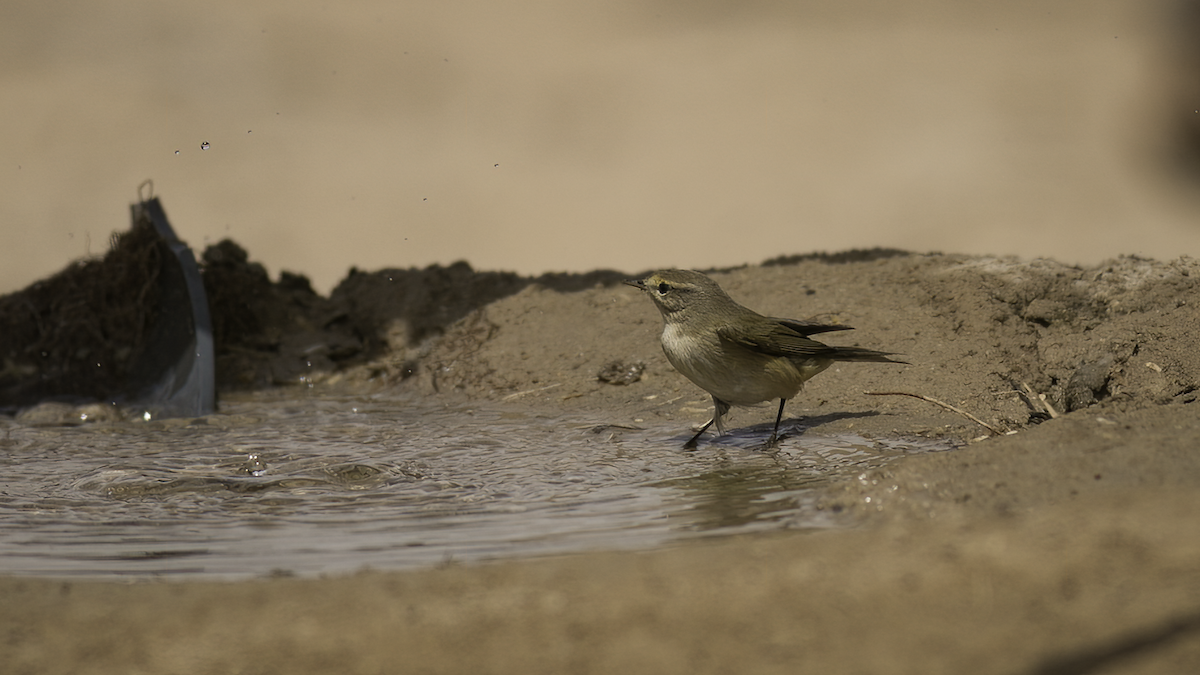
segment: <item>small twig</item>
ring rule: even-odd
[[[681,399],[685,395],[680,395],[657,404],[657,406],[662,406],[671,404]]]
[[[1050,403],[1045,394],[1036,394],[1028,384],[1023,381],[1020,384],[1028,399],[1037,401],[1045,408],[1045,412],[1052,418],[1056,418],[1060,415]]]
[[[516,392],[503,397],[501,400],[506,401],[513,400],[528,394],[539,392],[554,388],[562,385],[564,383],[556,383],[553,384],[533,389],[525,390]]]
[[[1005,435],[1003,432],[981,420],[972,414],[954,406],[936,399],[923,395],[907,392],[880,392],[864,391],[864,395],[881,396],[906,396],[916,398],[942,407],[946,409],[964,416],[985,428],[995,435]]]

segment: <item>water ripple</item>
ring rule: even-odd
[[[797,432],[770,455],[751,447],[763,439],[758,429],[742,430],[696,452],[680,451],[684,429],[638,428],[495,407],[447,408],[399,398],[365,397],[281,399],[258,395],[224,402],[222,412],[202,419],[96,423],[69,427],[28,427],[0,421],[0,573],[91,577],[180,575],[211,578],[348,572],[365,567],[397,569],[464,561],[598,549],[655,547],[684,537],[775,529],[831,526],[827,516],[813,506],[814,488],[909,452],[946,448],[897,439],[884,442]]]

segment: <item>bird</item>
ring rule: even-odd
[[[852,329],[848,326],[764,316],[737,303],[713,279],[695,270],[667,269],[623,282],[641,290],[651,298],[665,321],[660,340],[665,355],[675,369],[712,396],[714,415],[683,447],[688,450],[696,450],[700,437],[715,423],[718,434],[725,434],[723,418],[732,405],[746,406],[776,399],[780,401],[773,431],[765,447],[775,447],[785,404],[800,391],[806,381],[839,361],[909,364],[905,361],[889,358],[899,354],[856,347],[830,346],[812,339],[812,335]]]

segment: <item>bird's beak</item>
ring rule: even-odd
[[[634,279],[630,280],[626,280],[622,282],[628,285],[633,286],[641,290],[645,290],[646,286],[645,281],[641,279]]]

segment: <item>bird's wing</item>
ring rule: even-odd
[[[790,324],[795,324],[810,332],[826,332],[830,330],[840,330],[841,326],[827,326],[808,325],[791,321],[785,323],[777,319],[770,319],[763,317],[763,321],[736,323],[732,322],[718,329],[717,334],[722,339],[767,355],[797,358],[830,357],[836,352],[834,348],[809,338]],[[811,331],[814,326],[823,330]]]
[[[808,336],[820,333],[836,331],[851,330],[854,327],[843,325],[823,324],[815,322],[781,318],[775,317],[768,317],[769,320],[779,323],[804,336]]]

